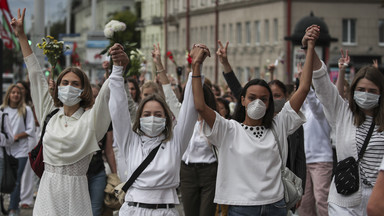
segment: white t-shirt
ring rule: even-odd
[[[281,181],[281,161],[278,148],[272,131],[263,127],[250,127],[239,123],[233,120],[226,120],[217,113],[214,125],[212,129],[205,125],[204,131],[209,141],[218,147],[219,155],[219,160],[216,188],[216,192],[214,202],[221,204],[250,206],[251,205],[263,205],[273,203],[283,199],[284,195],[284,190]],[[283,161],[287,160],[287,136],[297,130],[299,126],[305,122],[305,117],[301,112],[296,113],[287,102],[280,113],[275,116],[273,123],[274,130],[276,131],[282,151]]]
[[[380,166],[379,170],[384,171],[384,157]]]

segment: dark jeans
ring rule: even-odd
[[[181,189],[182,199],[185,215],[186,216],[212,216],[215,214],[216,206],[213,202],[215,194],[215,190],[217,171],[217,162],[209,164],[192,164],[186,165],[183,161],[181,164],[180,176],[181,182]]]
[[[15,188],[11,194],[9,209],[10,210],[15,210],[19,209],[20,196],[21,182],[22,175],[28,159],[28,157],[23,157],[21,158],[17,158],[18,162],[17,179]]]
[[[285,216],[287,215],[287,211],[286,206],[284,199],[283,199],[279,201],[271,204],[255,206],[229,206],[228,215],[229,216]]]

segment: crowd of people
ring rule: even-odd
[[[28,72],[28,83],[20,82],[9,87],[0,110],[3,125],[0,140],[0,145],[18,160],[17,179],[16,186],[10,196],[9,215],[19,215],[20,207],[33,207],[33,215],[111,215],[113,209],[105,204],[107,188],[116,186],[118,204],[119,215],[180,215],[175,207],[181,198],[185,216],[207,215],[251,216],[262,215],[285,216],[296,212],[300,215],[379,215],[383,212],[384,182],[384,103],[380,96],[384,94],[384,77],[376,65],[363,67],[356,74],[350,86],[344,78],[345,68],[351,63],[347,52],[341,51],[338,80],[334,85],[329,78],[326,65],[320,60],[315,51],[316,42],[321,30],[319,25],[308,26],[302,41],[302,49],[307,53],[304,65],[298,65],[298,83],[291,91],[283,82],[273,79],[268,83],[262,79],[253,79],[243,85],[238,81],[227,56],[229,42],[223,45],[220,40],[216,54],[223,68],[223,74],[229,89],[224,91],[204,77],[203,64],[212,55],[205,44],[194,44],[190,53],[192,60],[191,69],[184,84],[171,81],[162,63],[160,45],[154,45],[152,57],[156,72],[155,80],[143,82],[134,78],[124,78],[124,72],[130,60],[120,44],[116,44],[108,50],[113,63],[111,72],[101,86],[91,84],[83,70],[77,67],[69,67],[62,71],[55,82],[47,81],[24,33],[25,8],[11,23],[15,34],[19,41]],[[53,111],[42,141],[45,170],[38,184],[37,198],[33,203],[34,176],[28,161],[28,153],[35,146],[40,135],[39,127]],[[349,194],[341,193],[336,179],[335,164],[349,157],[355,158],[358,169],[358,188]],[[303,195],[293,208],[287,208],[286,189],[281,167],[287,167],[302,180],[300,184]],[[3,160],[0,160],[0,180],[3,172]]]

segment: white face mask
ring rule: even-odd
[[[68,85],[66,86],[59,86],[58,89],[58,98],[64,105],[68,106],[72,106],[78,103],[82,100],[79,96],[82,94],[83,90],[78,88]]]
[[[246,107],[247,114],[251,119],[256,120],[260,119],[265,115],[266,111],[266,105],[259,99],[257,99],[249,103],[247,109]]]
[[[141,117],[140,120],[140,127],[141,131],[145,133],[147,136],[151,137],[155,137],[157,136],[164,131],[165,127],[166,120],[167,119],[158,117],[152,116],[148,116],[150,117]]]
[[[354,91],[354,99],[358,106],[363,109],[368,110],[372,109],[378,106],[379,105],[378,101],[379,102],[380,95],[370,93],[359,91]]]

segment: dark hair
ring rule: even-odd
[[[32,104],[32,100],[31,96],[29,83],[28,83],[25,81],[17,81],[16,84],[20,83],[21,84],[22,84],[25,90],[24,100],[27,105],[31,105]]]
[[[288,95],[287,88],[285,84],[279,80],[275,80],[277,79],[270,81],[268,84],[269,86],[276,85],[281,89],[284,94],[285,97],[289,96]]]
[[[350,88],[349,95],[349,107],[353,114],[355,126],[360,126],[365,120],[365,114],[361,109],[356,103],[354,99],[354,92],[359,81],[364,78],[374,83],[379,89],[380,97],[379,102],[379,106],[373,109],[373,112],[376,125],[380,125],[378,131],[380,132],[384,130],[384,101],[382,98],[384,95],[384,77],[378,69],[372,66],[365,66],[359,70],[355,76]]]
[[[203,87],[204,98],[205,102],[211,109],[216,111],[217,109],[216,99],[214,94],[207,84],[204,84]]]
[[[269,128],[272,126],[272,122],[274,114],[274,105],[272,93],[270,88],[266,81],[259,79],[253,79],[246,84],[242,90],[239,96],[237,104],[233,115],[233,119],[241,123],[244,122],[246,113],[245,107],[242,105],[241,100],[242,102],[241,97],[245,97],[248,88],[253,85],[259,85],[266,88],[268,91],[270,95],[269,100],[269,105],[264,116],[262,120],[262,123],[265,128]]]
[[[217,103],[221,103],[223,104],[225,109],[226,109],[227,113],[224,117],[224,118],[229,119],[231,118],[230,114],[229,101],[221,97],[217,98],[216,97]]]
[[[58,99],[58,87],[60,84],[63,77],[68,73],[72,72],[77,76],[80,78],[81,84],[83,91],[80,97],[82,99],[80,103],[80,106],[84,108],[84,109],[92,107],[94,102],[93,97],[93,95],[91,85],[87,76],[84,72],[84,71],[77,67],[68,67],[59,74],[55,87],[53,96],[54,104],[57,107],[62,107],[63,103]]]
[[[220,96],[221,94],[221,90],[219,86],[215,84],[212,85],[212,86],[219,94]]]
[[[141,115],[143,111],[143,109],[146,103],[150,101],[155,101],[159,103],[162,107],[164,111],[166,120],[166,123],[165,130],[161,133],[165,135],[165,137],[164,142],[170,140],[172,137],[173,119],[173,115],[170,109],[163,98],[159,94],[155,93],[144,98],[139,105],[138,109],[137,109],[135,121],[133,125],[132,130],[136,132],[137,134],[141,135],[145,134],[141,131],[140,126],[141,128],[140,121]]]
[[[136,91],[135,99],[134,97],[133,99],[136,103],[140,103],[141,99],[141,93],[139,85],[136,79],[132,78],[128,78],[127,81],[133,84],[134,87]]]

